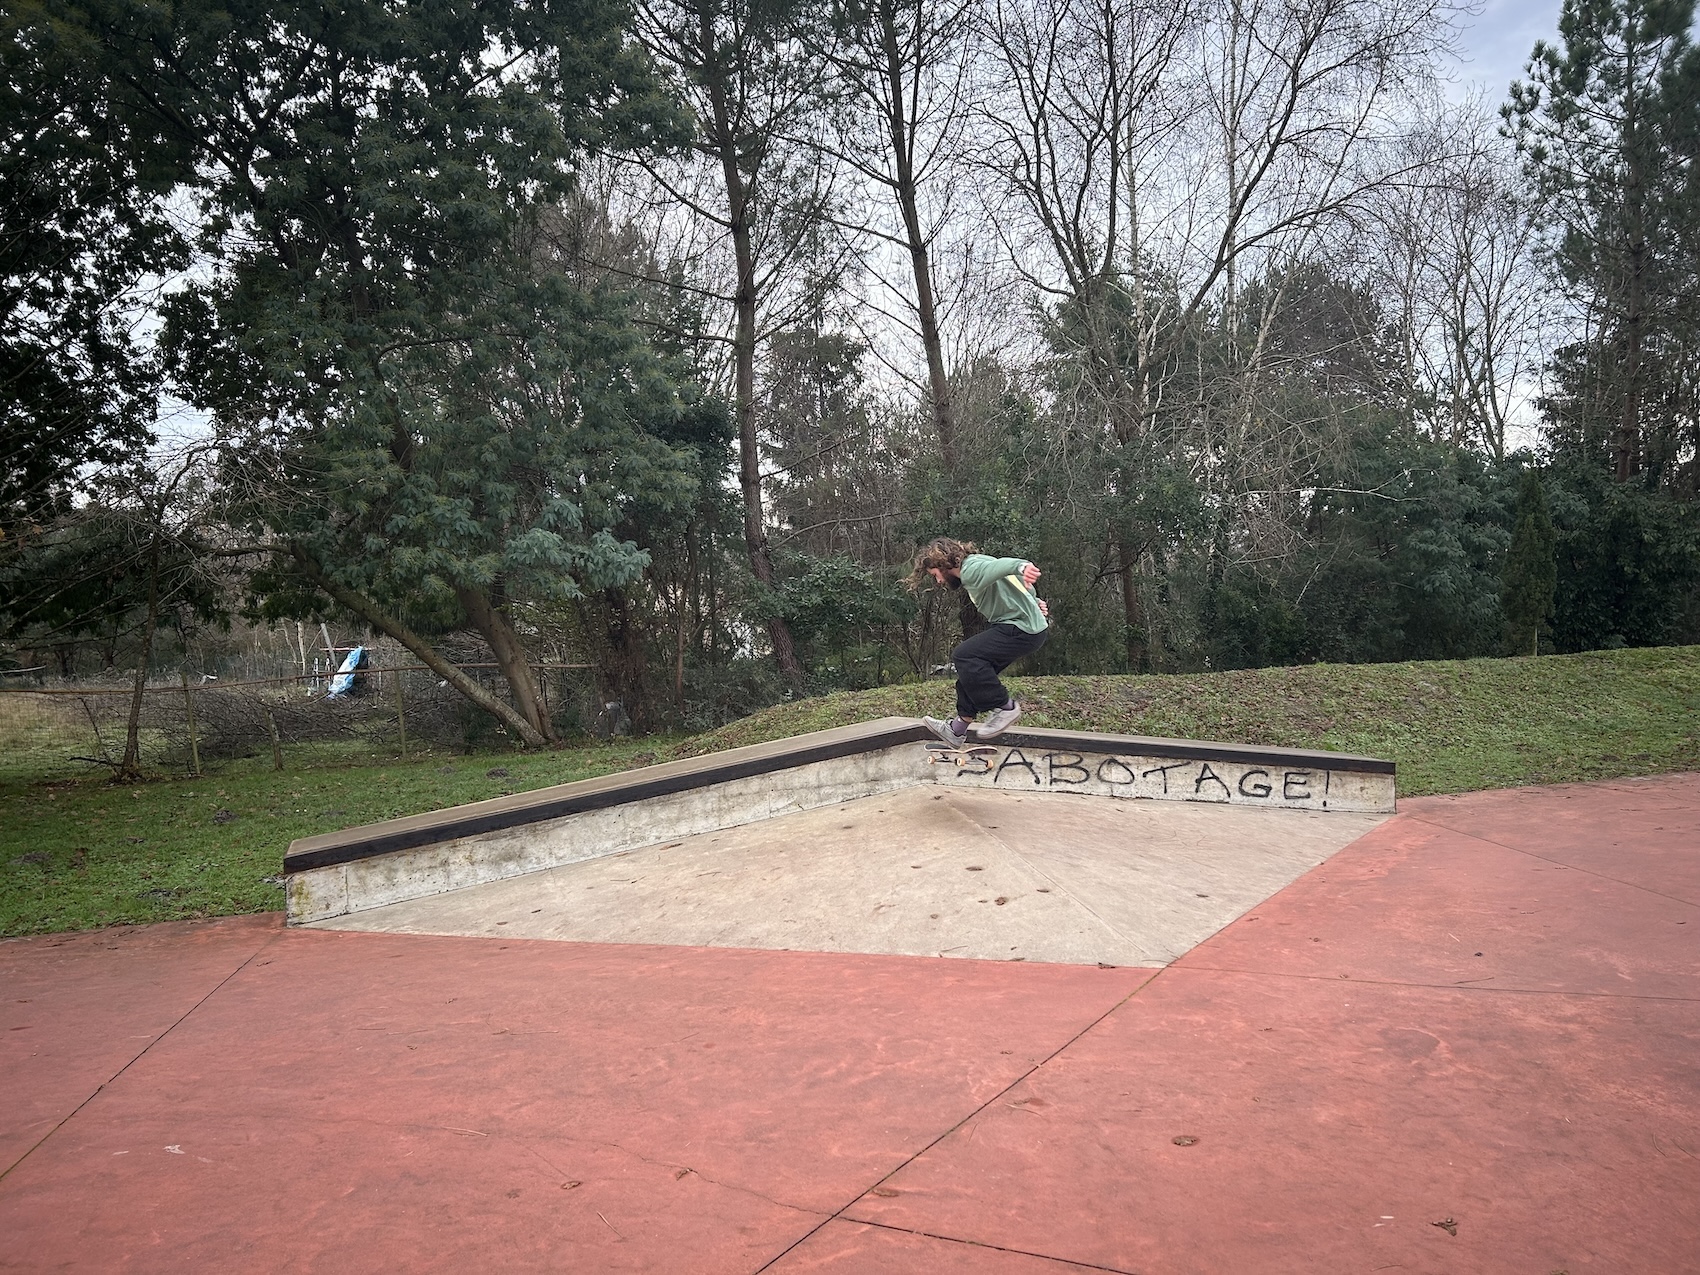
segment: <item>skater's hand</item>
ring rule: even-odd
[[[1043,599],[1038,599],[1037,604],[1042,616],[1048,619],[1049,614],[1048,605]]]
[[[1022,580],[1030,591],[1042,572],[1035,564],[1028,562],[1022,569]]]

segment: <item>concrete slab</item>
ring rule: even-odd
[[[958,957],[1151,967],[1166,964],[1378,823],[1386,816],[944,788],[929,784],[384,907],[320,923],[324,927],[357,930]]]
[[[273,915],[117,929],[0,942],[0,1093],[0,1176],[106,1083],[114,1078],[281,932],[281,918]]]
[[[153,1271],[197,1269],[461,1271],[492,1259],[526,1270],[749,1272],[766,1263],[1080,1035],[1149,977],[1147,971],[850,956],[289,931],[177,1025],[0,1180],[0,1268]],[[80,1025],[91,1037],[124,1027],[123,1014],[90,1013]],[[109,985],[126,987],[132,974],[115,958],[104,969]],[[173,957],[162,944],[143,963],[158,973]]]
[[[929,1275],[1060,1275],[1102,1269],[1016,1251],[867,1224],[832,1220],[764,1270],[765,1275],[889,1275],[893,1272],[925,1272]]]
[[[1599,1271],[1693,1272],[1700,1268],[1700,1078],[1696,1003],[1581,996],[1526,996],[1174,968],[1166,971],[1079,1042],[842,1213],[843,1219],[1061,1259],[1109,1270],[1208,1275],[1237,1270],[1279,1275],[1392,1269],[1419,1273]]]
[[[1400,802],[1402,811],[1415,818],[1561,864],[1693,904],[1700,904],[1700,855],[1694,854],[1694,828],[1700,817],[1700,774],[1621,779],[1599,784],[1576,784],[1454,796],[1428,797]]]
[[[1700,910],[1687,902],[1406,815],[1373,832],[1281,895],[1279,908],[1259,908],[1182,959],[1187,966],[1328,979],[1376,980],[1445,987],[1700,999]],[[1594,832],[1598,840],[1625,836],[1612,793],[1598,797],[1604,819]],[[1677,858],[1700,861],[1699,807],[1689,821],[1688,846]],[[1501,802],[1493,797],[1482,802],[1491,824],[1501,815]]]
[[[0,1270],[368,1269],[457,1270],[493,1259],[509,1270],[766,1272],[928,1270],[1047,1275],[1067,1270],[1170,1272],[1700,1272],[1700,1000],[1670,934],[1700,924],[1700,906],[1509,844],[1504,796],[1479,794],[1486,837],[1473,835],[1470,798],[1447,805],[1446,825],[1398,815],[1161,970],[800,952],[285,930],[273,918],[0,944],[5,994],[76,1079],[21,1053],[0,1054],[0,1091],[17,1110],[69,1110],[0,1175]],[[1674,877],[1700,849],[1700,819],[1684,804],[1693,776],[1581,790],[1571,800],[1571,848],[1590,855],[1617,839],[1626,863],[1663,845]],[[1079,851],[1058,796],[975,815],[985,836],[1055,834],[1023,861]],[[1477,985],[1443,938],[1498,934],[1519,991]],[[1636,824],[1623,794],[1665,819]],[[1515,920],[1519,896],[1541,909]]]

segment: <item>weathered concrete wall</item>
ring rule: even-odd
[[[1013,731],[1001,738],[985,772],[929,764],[922,724],[906,719],[881,719],[780,741],[302,839],[285,856],[288,921],[297,924],[331,918],[830,805],[930,782],[1020,792],[1036,791],[1338,812],[1384,813],[1394,810],[1394,767],[1386,761],[1307,751],[1046,730]]]
[[[288,923],[316,921],[632,849],[912,786],[925,763],[916,744],[806,764],[795,768],[642,799],[625,804],[291,873],[286,879]]]
[[[1322,755],[1234,759],[1219,756],[1190,758],[1134,752],[1101,752],[1079,747],[1052,747],[1032,744],[999,747],[984,773],[942,765],[931,765],[929,779],[952,785],[1014,791],[1046,791],[1091,795],[1344,812],[1392,813],[1395,808],[1395,776],[1391,773],[1371,773],[1329,765]]]

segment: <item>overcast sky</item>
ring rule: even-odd
[[[1496,101],[1506,100],[1510,81],[1521,78],[1536,40],[1556,41],[1561,0],[1483,0],[1479,15],[1466,19],[1459,49],[1463,57],[1456,67],[1453,94],[1461,99],[1478,86]]]

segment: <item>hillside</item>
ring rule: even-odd
[[[1389,758],[1397,762],[1399,793],[1413,795],[1700,769],[1700,646],[1594,652],[1568,656],[1368,665],[1319,665],[1183,675],[1009,678],[1027,709],[1024,725],[1324,749]],[[886,715],[945,715],[953,703],[949,681],[831,695],[778,706],[677,745],[678,756],[714,751]]]

